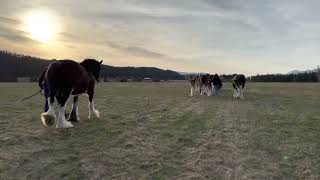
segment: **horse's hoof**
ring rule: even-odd
[[[59,123],[57,123],[56,128],[69,128],[74,127],[70,122],[66,121],[65,122]]]
[[[100,114],[98,110],[95,110],[90,113],[89,114],[88,118],[90,119],[91,117],[100,118]]]
[[[68,122],[73,123],[79,123],[80,122],[80,118],[73,118],[75,117],[67,119]]]
[[[56,119],[55,115],[50,114],[46,113],[42,113],[41,116],[41,120],[44,126],[50,127],[54,125],[56,120]]]
[[[75,123],[80,122],[80,118],[75,114],[71,113],[68,119],[66,120],[69,122],[77,122]]]
[[[75,123],[79,123],[80,121],[80,119],[75,119],[74,118],[66,120],[69,122]]]

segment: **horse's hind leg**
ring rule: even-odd
[[[190,96],[193,96],[195,87],[192,85],[191,84],[191,89]]]
[[[68,99],[71,93],[71,89],[63,89],[57,96],[57,100],[60,107],[59,112],[58,120],[56,126],[56,128],[69,128],[74,126],[70,123],[71,122],[66,121],[65,116],[65,106]]]
[[[49,108],[47,112],[41,114],[41,119],[42,123],[46,126],[51,126],[55,123],[56,117],[53,104],[54,104],[55,91],[53,90],[51,90],[50,93],[50,97],[47,98],[47,101]]]
[[[238,93],[238,89],[236,88],[234,88],[234,92],[233,97],[235,99],[237,99]]]
[[[244,99],[243,90],[245,89],[242,87],[240,87],[240,93],[241,91],[240,95],[242,100]]]
[[[211,92],[212,88],[209,84],[209,86],[207,86],[207,96],[211,96],[212,94],[212,90]]]
[[[100,117],[99,112],[99,111],[94,108],[94,100],[93,102],[94,89],[92,88],[88,90],[89,100],[89,105],[88,110],[89,108],[89,114],[88,118],[91,118],[92,116],[93,114],[93,116],[98,118]]]
[[[78,96],[74,96],[73,100],[72,109],[72,110],[68,118],[68,121],[75,122],[81,121],[80,120],[78,109]]]

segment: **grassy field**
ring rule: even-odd
[[[188,179],[320,179],[320,84],[247,83],[244,101],[233,101],[231,84],[224,85],[221,98],[199,96],[189,97],[190,90],[188,83],[104,83],[97,85],[95,103],[102,117],[98,119],[88,119],[87,100],[85,96],[80,98],[80,111],[81,122],[76,124],[74,128],[60,130],[44,127],[40,121],[40,116],[43,106],[43,97],[38,96],[23,103],[18,102],[21,98],[29,95],[38,90],[37,85],[29,83],[0,83],[0,179]]]

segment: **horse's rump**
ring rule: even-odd
[[[57,62],[53,62],[48,68],[45,80],[50,90],[51,89],[58,89],[71,88],[78,93],[83,93],[87,90],[89,83],[89,77],[87,72],[84,67],[83,67],[78,63],[74,61],[70,60],[61,60]]]

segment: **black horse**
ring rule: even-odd
[[[48,87],[49,93],[48,103],[49,105],[49,110],[46,112],[41,114],[41,119],[44,125],[47,126],[53,125],[56,118],[53,105],[55,97],[60,107],[58,119],[56,124],[56,128],[69,128],[74,126],[66,120],[65,115],[65,107],[66,103],[70,96],[70,95],[74,95],[73,100],[72,110],[68,119],[68,120],[73,121],[79,121],[78,107],[77,104],[79,95],[85,93],[89,94],[89,119],[92,115],[99,118],[99,112],[94,108],[94,104],[93,100],[95,81],[99,82],[100,67],[102,62],[97,61],[93,59],[86,59],[80,63],[70,60],[62,60],[55,62],[51,63],[46,72],[43,79],[44,81],[44,86]]]
[[[235,99],[240,98],[240,99],[244,99],[243,93],[243,89],[244,89],[246,83],[246,79],[244,75],[242,74],[234,74],[232,79],[232,83],[234,90],[234,94],[233,96]]]

